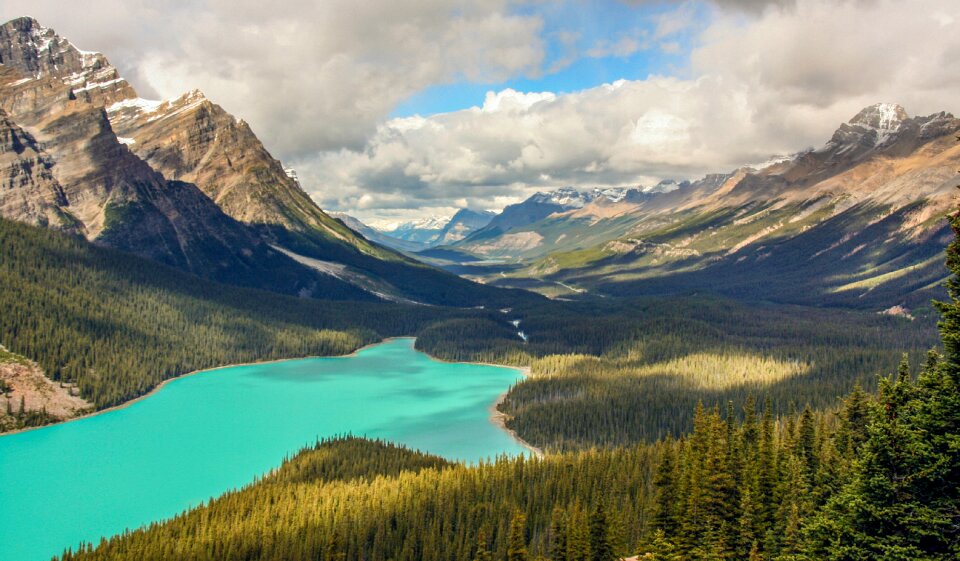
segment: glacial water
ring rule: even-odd
[[[522,376],[516,369],[435,361],[413,349],[413,339],[397,339],[364,349],[351,357],[306,359],[217,369],[173,380],[154,394],[127,407],[51,427],[0,437],[0,561],[42,561],[81,541],[92,542],[153,521],[165,519],[231,489],[242,486],[281,464],[283,458],[323,437],[349,433],[394,441],[452,459],[474,461],[502,454],[522,454],[523,448],[490,421],[490,407],[496,397]]]

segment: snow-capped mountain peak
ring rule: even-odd
[[[101,53],[79,50],[68,40],[56,34],[55,30],[43,26],[31,17],[22,17],[10,21],[0,26],[0,61],[34,78],[49,76],[56,77],[71,87],[74,95],[88,101],[94,101],[107,105],[124,99],[136,97],[134,90]]]
[[[646,194],[659,194],[672,192],[680,189],[686,182],[679,183],[671,179],[661,181],[655,185],[647,187],[641,187],[639,191]]]
[[[894,131],[898,129],[903,122],[909,118],[904,108],[898,104],[888,103],[878,103],[865,108],[848,122],[852,125],[865,127],[882,131]]]
[[[367,224],[380,232],[389,233],[399,233],[417,230],[440,230],[450,221],[450,217],[446,216],[431,216],[407,221],[389,220],[372,220]]]
[[[619,203],[640,195],[651,195],[671,192],[679,189],[686,183],[673,180],[663,180],[655,185],[644,187],[617,187],[595,188],[588,191],[580,191],[570,186],[547,192],[539,192],[529,198],[527,202],[559,206],[569,209],[579,208],[592,203]]]
[[[588,202],[588,195],[572,187],[564,187],[548,192],[539,192],[530,197],[529,201],[541,204],[551,204],[566,207],[581,207]]]

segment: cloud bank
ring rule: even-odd
[[[506,0],[394,0],[387,2],[344,0],[266,2],[262,0],[189,0],[162,3],[151,0],[102,0],[72,3],[48,0],[6,0],[2,6],[4,19],[30,14],[83,49],[103,51],[145,96],[175,97],[196,87],[232,113],[246,119],[270,149],[285,159],[347,146],[360,147],[399,102],[428,86],[459,81],[492,82],[539,72],[544,56],[541,19],[534,15],[510,14]]]
[[[822,143],[837,125],[868,104],[884,101],[900,102],[913,114],[958,110],[955,93],[960,85],[960,9],[955,0],[727,0],[674,2],[636,33],[617,33],[564,55],[564,66],[577,58],[624,57],[648,49],[687,54],[683,66],[638,80],[619,81],[572,93],[502,91],[489,93],[477,107],[432,116],[387,119],[396,104],[429,86],[462,82],[491,83],[525,77],[534,80],[558,64],[547,55],[551,38],[569,37],[565,49],[574,43],[577,27],[546,29],[539,4],[498,0],[400,0],[392,2],[325,1],[191,0],[163,5],[151,0],[105,0],[67,4],[51,0],[7,0],[0,9],[4,18],[31,14],[84,49],[104,51],[143,94],[169,97],[197,87],[229,111],[247,120],[273,153],[298,169],[303,185],[326,208],[345,210],[370,218],[449,213],[456,207],[499,208],[542,188],[636,184],[667,178],[692,178]],[[681,38],[696,29],[694,43]]]
[[[422,118],[395,119],[381,124],[362,150],[330,151],[304,164],[318,199],[327,205],[350,209],[365,215],[383,215],[425,207],[456,206],[465,202],[488,209],[521,199],[538,189],[570,185],[585,187],[649,183],[664,178],[694,178],[824,143],[835,128],[869,104],[888,101],[902,103],[913,115],[958,109],[955,93],[960,85],[960,5],[947,0],[851,2],[801,0],[789,4],[735,2],[735,9],[718,9],[691,52],[689,68],[675,76],[651,76],[643,80],[621,81],[566,95],[520,93],[510,90],[489,94],[481,107]]]

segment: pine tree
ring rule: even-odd
[[[772,514],[774,507],[774,490],[777,479],[776,466],[775,440],[772,402],[768,396],[765,401],[761,427],[760,444],[758,463],[757,501],[758,503],[761,523],[762,527],[769,527],[772,520]]]
[[[813,414],[808,405],[803,411],[798,430],[799,432],[797,444],[797,448],[799,456],[803,464],[804,474],[809,484],[813,483],[815,474],[817,469],[818,453],[816,445],[816,433],[814,423]]]
[[[721,417],[718,409],[714,409],[707,422],[708,437],[703,466],[703,484],[702,503],[704,531],[702,547],[711,558],[726,559],[732,555],[735,544],[736,522],[739,518],[738,507],[734,499],[735,491],[735,482],[729,463],[727,425]]]
[[[482,529],[478,532],[476,551],[474,558],[474,561],[492,561],[492,555],[488,548],[486,532]]]
[[[846,457],[851,458],[859,451],[860,446],[866,437],[866,429],[868,414],[868,397],[858,382],[845,401],[840,416],[840,423],[836,438],[837,447],[840,453]]]
[[[684,466],[683,483],[684,487],[681,495],[682,513],[679,532],[676,537],[676,542],[681,553],[688,554],[701,543],[705,527],[703,502],[704,496],[704,483],[703,479],[708,443],[708,420],[702,402],[698,402],[695,409],[693,422],[694,428],[688,439],[684,444],[681,462]]]
[[[654,529],[661,529],[666,536],[674,536],[679,528],[679,524],[677,508],[680,502],[676,479],[677,475],[676,454],[673,443],[669,440],[664,443],[664,453],[658,465],[654,480],[654,484],[657,490],[657,494],[652,525]]]
[[[589,539],[590,561],[616,561],[617,557],[614,553],[612,545],[609,538],[607,516],[602,500],[598,500],[596,505],[589,518]]]
[[[852,480],[830,500],[808,527],[808,552],[811,556],[836,560],[871,559],[884,560],[943,560],[960,558],[960,391],[960,226],[959,212],[950,218],[956,237],[947,250],[947,264],[952,274],[946,285],[951,301],[936,303],[942,315],[939,323],[944,349],[942,360],[931,353],[915,384],[911,382],[906,358],[902,361],[896,378],[882,378],[877,399],[870,407],[865,441],[861,445]]]
[[[527,561],[528,555],[526,544],[525,528],[526,518],[524,514],[518,511],[514,515],[510,524],[508,536],[507,561]]]
[[[645,560],[654,561],[677,561],[679,558],[676,547],[673,543],[662,530],[657,529],[654,533],[653,539],[645,551],[641,551],[640,558]]]
[[[577,504],[567,517],[567,561],[586,561],[590,558],[589,543],[589,534],[582,508]]]
[[[551,544],[550,551],[551,561],[568,561],[568,527],[566,513],[557,506],[554,510],[551,523]]]

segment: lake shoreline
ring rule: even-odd
[[[519,444],[528,450],[538,458],[542,459],[545,455],[544,451],[521,438],[513,429],[511,429],[505,425],[509,415],[499,410],[499,406],[504,402],[509,390],[500,394],[495,401],[489,408],[491,422],[496,426],[506,433]]]
[[[411,339],[415,341],[416,337],[408,336],[386,337],[379,341],[364,345],[347,354],[341,355],[317,355],[258,361],[225,365],[192,371],[163,380],[144,394],[123,403],[103,409],[94,411],[49,424],[0,433],[0,438],[68,423],[123,409],[131,406],[150,397],[161,390],[169,383],[195,375],[230,368],[245,366],[253,366],[300,360],[327,358],[347,358],[355,356],[366,349],[389,342],[402,339]],[[539,457],[543,457],[543,452],[525,441],[505,425],[506,415],[497,408],[506,397],[509,390],[499,395],[489,409],[491,423],[505,432],[519,444]],[[528,377],[530,373],[530,368],[487,363],[449,361],[435,357],[424,352],[431,360],[451,364],[479,365],[518,370],[524,377]]]
[[[0,438],[7,436],[59,425],[99,415],[129,407],[140,401],[150,397],[169,383],[195,375],[229,368],[262,365],[299,360],[326,358],[346,358],[354,356],[367,348],[405,337],[390,337],[360,347],[348,354],[340,355],[315,355],[239,363],[213,367],[192,371],[165,379],[151,389],[146,393],[117,405],[83,414],[56,422],[34,427],[28,427],[11,431],[0,433]]]
[[[545,455],[544,451],[521,438],[513,429],[506,427],[507,414],[499,410],[499,406],[504,402],[509,391],[508,389],[497,396],[496,400],[492,403],[488,409],[490,416],[490,422],[507,434],[516,442],[539,458],[543,458]],[[434,357],[423,351],[416,352],[422,352],[432,360],[439,362],[450,364],[457,364],[474,365],[513,369],[521,373],[524,378],[530,377],[531,373],[531,367],[527,366],[513,366],[483,362],[473,362],[451,361]],[[393,339],[411,338],[409,337],[394,337]]]

